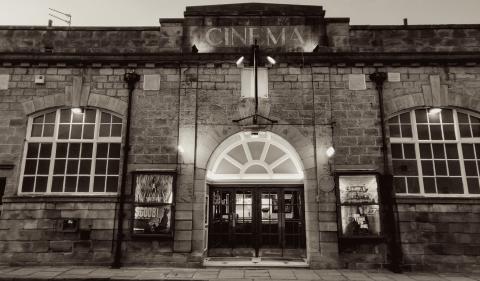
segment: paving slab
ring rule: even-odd
[[[256,278],[265,277],[270,278],[270,275],[269,270],[259,269],[257,270],[245,270],[244,275],[245,273],[245,278]]]
[[[272,280],[295,280],[297,279],[294,274],[292,270],[274,269],[270,269],[270,276]]]
[[[239,279],[244,278],[244,270],[240,269],[229,269],[227,270],[221,270],[219,273],[218,278],[221,279]]]
[[[304,269],[300,269],[302,270],[294,270],[293,272],[295,276],[298,280],[319,280],[320,277],[312,270]]]
[[[173,280],[218,281],[222,280],[233,281],[259,281],[290,280],[307,281],[311,280],[334,281],[340,280],[351,281],[480,281],[480,273],[438,273],[408,272],[401,274],[396,274],[388,271],[344,270],[318,270],[291,268],[198,268],[174,268],[140,267],[123,267],[119,269],[112,269],[107,267],[93,266],[58,266],[16,267],[0,267],[0,281],[13,280],[19,281],[50,280],[66,281],[71,280],[91,280],[98,281],[103,280],[107,281],[122,280]]]

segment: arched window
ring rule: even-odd
[[[480,163],[480,120],[477,116],[458,109],[435,108],[431,109],[418,109],[395,116],[388,121],[389,125],[394,182],[397,194],[438,195],[480,195],[479,173]]]
[[[29,117],[28,121],[26,141],[24,151],[19,192],[23,194],[42,193],[56,194],[75,193],[93,193],[97,194],[117,192],[118,185],[122,126],[122,118],[97,109],[76,109],[64,108],[42,113]]]
[[[279,136],[270,132],[241,132],[230,137],[219,146],[214,153],[207,169],[207,177],[210,181],[217,182],[232,182],[239,181],[246,182],[250,181],[255,182],[285,182],[300,183],[303,179],[303,168],[299,157],[295,150],[289,143]]]

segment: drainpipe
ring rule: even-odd
[[[399,233],[399,223],[396,217],[397,209],[395,194],[393,187],[393,176],[390,170],[388,159],[388,149],[385,128],[385,118],[383,96],[383,87],[384,83],[387,79],[387,74],[384,72],[379,72],[377,71],[369,75],[370,80],[375,83],[376,88],[378,95],[380,111],[381,130],[383,158],[383,171],[382,184],[380,190],[384,211],[384,221],[386,222],[387,238],[387,244],[390,254],[390,270],[396,273],[400,273],[402,270],[401,266],[402,260],[402,256],[401,241]]]
[[[123,236],[124,207],[125,201],[125,195],[126,183],[128,171],[128,162],[130,147],[130,130],[131,116],[132,98],[133,92],[135,88],[136,83],[140,80],[140,76],[133,71],[124,74],[124,80],[127,84],[128,88],[128,100],[126,120],[126,127],[125,140],[123,152],[123,166],[121,185],[119,197],[119,208],[118,213],[116,247],[115,246],[114,260],[111,267],[117,269],[121,267],[122,248]]]

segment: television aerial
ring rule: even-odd
[[[72,18],[71,14],[68,14],[57,10],[52,8],[47,8],[53,13],[49,13],[50,16],[57,19],[62,21],[68,24],[69,28],[71,25],[71,18]],[[54,13],[56,14],[51,14]]]

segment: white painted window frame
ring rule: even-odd
[[[98,143],[119,143],[121,146],[123,133],[123,118],[114,113],[96,108],[83,108],[96,110],[96,116],[94,132],[94,139],[58,139],[58,134],[60,122],[60,111],[63,109],[71,109],[63,107],[52,110],[43,111],[29,116],[27,124],[26,136],[23,151],[18,189],[18,195],[39,196],[43,196],[47,195],[52,196],[72,196],[79,195],[83,196],[88,195],[92,196],[107,195],[116,195],[118,192],[93,192],[93,183],[95,175],[96,153]],[[56,158],[56,151],[57,143],[93,143],[91,160],[89,190],[88,192],[51,192],[54,167],[54,163]],[[50,157],[50,165],[48,175],[47,188],[47,192],[23,192],[22,190],[27,152],[29,143],[51,143],[52,145]],[[31,137],[33,119],[39,116],[48,114],[52,112],[56,112],[54,128],[54,133],[52,137]],[[122,126],[121,135],[118,137],[100,137],[99,135],[101,120],[101,114],[102,112],[110,114],[122,119]],[[119,163],[119,174],[122,168],[120,161],[122,156],[120,152]],[[65,173],[66,175],[67,164],[66,160]],[[80,175],[78,169],[76,176]],[[87,158],[78,158],[82,160]],[[120,181],[120,173],[118,179]]]
[[[270,132],[264,132],[253,138],[251,132],[242,132],[232,136],[221,144],[214,153],[207,169],[207,180],[213,183],[222,183],[226,184],[231,183],[266,183],[270,182],[281,183],[303,183],[304,176],[303,171],[303,167],[300,158],[293,147],[285,141],[283,141],[277,136]],[[239,169],[239,173],[235,174],[217,174],[216,172],[222,160],[225,160]],[[269,148],[272,144],[284,152],[284,155],[277,159],[271,164],[266,163],[265,159]],[[248,143],[248,142],[263,142],[265,143],[259,160],[253,160]],[[239,145],[243,147],[247,160],[245,164],[240,163],[227,154]],[[275,173],[273,170],[287,160],[291,160],[296,169],[296,173]],[[258,165],[263,167],[268,173],[259,173],[245,174],[246,170],[253,165]]]
[[[470,138],[462,138],[460,135],[460,130],[457,113],[461,113],[473,116],[479,118],[478,115],[471,112],[454,108],[444,108],[452,110],[454,122],[453,122],[455,134],[455,140],[419,140],[418,137],[417,125],[415,111],[423,108],[418,108],[408,112],[410,115],[412,134],[412,138],[390,137],[390,144],[414,144],[415,150],[418,173],[418,178],[420,193],[396,193],[397,196],[402,197],[449,197],[456,198],[461,197],[476,198],[480,198],[480,194],[470,194],[467,185],[467,178],[465,169],[462,145],[466,143],[476,144],[480,144],[480,138],[474,138],[473,136]],[[423,143],[427,144],[438,143],[443,144],[450,143],[457,144],[458,156],[458,160],[460,163],[460,170],[464,194],[460,194],[424,193],[423,173],[421,163],[420,152],[419,145]],[[439,124],[441,124],[442,136],[443,134],[443,121],[441,120]],[[480,181],[480,171],[476,171],[479,173],[477,177]],[[446,154],[445,155],[445,160],[449,161]],[[403,112],[395,116],[397,116],[406,112]],[[389,124],[387,121],[387,127]]]

